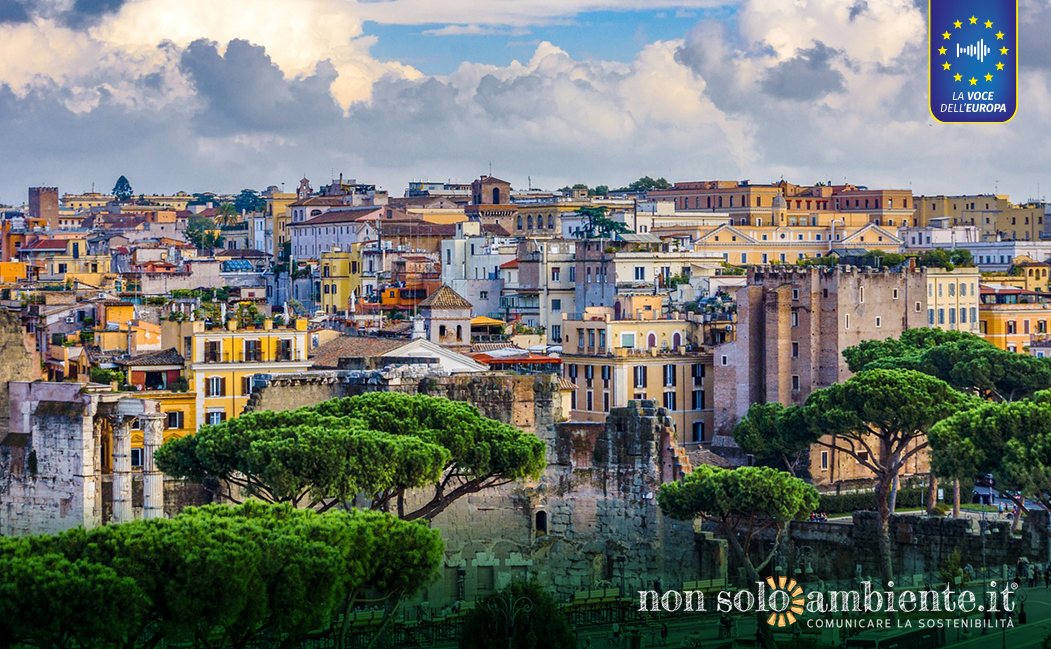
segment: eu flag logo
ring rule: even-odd
[[[937,121],[953,123],[1001,123],[1010,120],[1017,110],[1017,0],[929,0],[929,82],[930,110]]]

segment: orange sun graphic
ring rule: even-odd
[[[802,614],[804,610],[804,601],[803,590],[794,579],[780,576],[775,584],[774,577],[768,577],[766,580],[771,589],[771,603],[774,592],[782,591],[788,595],[785,599],[787,605],[783,610],[772,612],[766,621],[768,625],[782,628],[795,623],[797,616]]]

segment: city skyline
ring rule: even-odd
[[[926,3],[898,0],[843,3],[821,0],[789,6],[772,0],[655,2],[642,12],[619,0],[442,3],[440,9],[418,0],[214,2],[15,0],[0,13],[0,129],[9,135],[0,167],[0,202],[19,205],[29,185],[59,186],[62,192],[108,191],[119,174],[127,175],[137,192],[228,191],[293,183],[304,174],[324,182],[329,174],[374,183],[397,195],[411,179],[469,181],[490,170],[515,186],[553,189],[575,182],[622,186],[645,174],[674,182],[701,179],[850,183],[930,194],[1001,193],[1019,202],[1044,195],[1051,178],[1043,177],[1051,152],[1030,145],[1051,129],[1051,45],[1038,37],[1051,15],[1051,3],[1029,0],[1019,2],[1019,111],[1007,125],[948,125],[935,123],[927,110]]]

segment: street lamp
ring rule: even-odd
[[[795,568],[794,573],[799,576],[798,580],[803,582],[803,574],[807,580],[814,574],[814,570],[812,566],[813,554],[813,549],[809,546],[803,545],[798,548],[796,554]]]
[[[497,614],[503,615],[505,622],[505,631],[508,643],[508,649],[511,649],[514,636],[514,626],[515,620],[520,613],[525,613],[527,618],[532,609],[533,605],[530,599],[524,596],[515,599],[513,593],[508,589],[506,599],[502,596],[498,596],[489,602],[488,607],[495,621]]]

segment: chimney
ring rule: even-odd
[[[413,320],[413,327],[411,337],[413,340],[426,338],[426,333],[424,327],[424,321],[422,315],[416,315]]]

